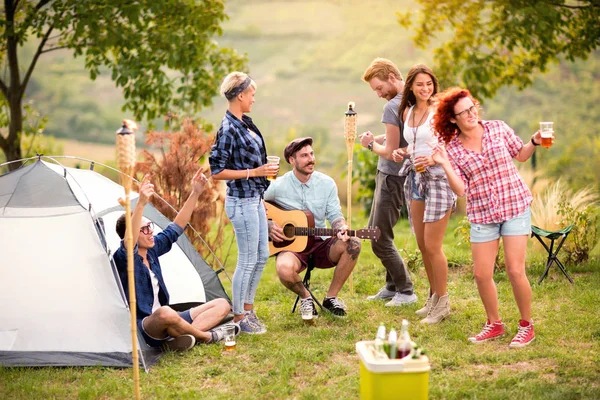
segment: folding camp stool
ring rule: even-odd
[[[319,302],[310,289],[310,284],[311,272],[315,267],[315,263],[312,253],[307,260],[307,268],[303,280],[303,284],[304,286],[310,294],[315,303],[318,305],[321,310],[323,310],[323,305]],[[298,304],[300,300],[300,296],[297,296],[293,306],[292,313],[294,313]]]
[[[550,268],[553,262],[556,264],[569,281],[573,284],[573,280],[567,272],[565,267],[557,257],[557,255],[569,234],[574,226],[570,225],[560,231],[552,232],[547,231],[532,225],[532,232],[531,236],[536,238],[548,252],[548,257],[545,270],[538,282],[539,285],[548,274]],[[542,238],[550,240],[550,246],[547,245]],[[559,240],[556,248],[554,251],[554,245],[556,240]]]

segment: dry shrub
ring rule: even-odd
[[[599,200],[598,193],[594,191],[592,187],[588,187],[574,192],[571,190],[559,179],[553,184],[548,184],[544,190],[535,194],[531,207],[532,217],[532,224],[548,231],[556,231],[564,228],[564,218],[559,214],[560,204],[562,200],[567,201],[571,208],[575,211],[582,211]]]
[[[144,150],[141,154],[143,161],[137,162],[135,174],[139,181],[147,173],[151,174],[151,181],[154,185],[156,193],[177,210],[180,210],[191,192],[191,179],[200,167],[207,176],[211,173],[207,161],[211,146],[214,140],[214,135],[208,134],[195,122],[190,118],[182,120],[180,131],[173,132],[162,132],[150,131],[146,137],[146,143],[153,151]],[[222,232],[224,227],[228,224],[223,207],[224,191],[222,185],[209,180],[209,183],[200,197],[190,221],[190,225],[199,233],[209,247],[217,252],[221,251],[223,238]],[[188,227],[186,232],[196,249],[208,260],[211,253],[204,243],[196,236],[192,230]],[[152,200],[153,205],[169,219],[173,220],[177,212],[155,196]]]

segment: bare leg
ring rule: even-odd
[[[520,236],[503,236],[506,270],[511,283],[516,302],[522,319],[527,321],[531,321],[531,310],[532,294],[531,287],[525,272],[525,261],[528,236],[524,235]]]
[[[333,278],[327,293],[327,297],[336,297],[353,270],[357,262],[361,247],[361,242],[356,238],[352,237],[348,241],[336,240],[335,244],[331,246],[329,255],[331,260],[337,264],[335,268]]]
[[[206,331],[213,328],[227,316],[231,309],[230,304],[224,299],[216,299],[200,306],[192,308],[190,312],[193,321],[191,325],[202,331]]]
[[[499,320],[498,301],[497,291],[495,283],[493,279],[494,265],[499,245],[499,240],[497,239],[489,242],[479,243],[471,243],[474,266],[474,276],[480,296],[482,300],[488,319],[492,323]]]
[[[442,243],[451,212],[452,211],[448,211],[446,215],[440,220],[433,222],[424,223],[423,235],[424,241],[424,253],[429,261],[433,279],[432,289],[433,293],[437,293],[439,298],[447,294],[448,265],[447,259],[442,248]]]
[[[298,272],[301,266],[301,262],[296,256],[289,252],[282,252],[277,256],[276,263],[276,269],[280,280],[283,285],[290,290],[295,293],[303,299],[308,298],[310,295],[304,286],[301,278]]]
[[[411,217],[416,238],[419,249],[421,251],[422,257],[430,287],[430,292],[435,294],[435,285],[432,265],[427,255],[424,237],[424,225],[423,221],[425,206],[425,202],[423,201],[411,200],[411,208],[410,206]]]
[[[179,316],[179,314],[168,306],[163,306],[145,319],[143,323],[144,329],[150,336],[158,339],[168,337],[166,336],[177,337],[186,334],[192,334],[198,341],[207,342],[211,340],[211,334],[203,331],[190,324]]]

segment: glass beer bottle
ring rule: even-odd
[[[412,342],[410,336],[408,332],[408,320],[404,319],[402,323],[400,336],[398,340],[397,351],[397,358],[403,358],[411,354],[412,346]]]

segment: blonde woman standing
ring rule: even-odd
[[[259,319],[254,311],[254,299],[258,284],[269,255],[267,219],[262,197],[269,184],[266,176],[275,175],[278,171],[279,165],[267,164],[267,154],[263,136],[250,117],[244,114],[251,112],[258,86],[249,76],[242,72],[232,72],[224,80],[221,86],[221,93],[228,101],[228,108],[219,128],[209,159],[213,179],[227,181],[227,194],[225,202],[225,210],[234,228],[238,251],[238,258],[232,284],[234,321],[239,323],[242,332],[250,334],[266,333],[266,327]]]

